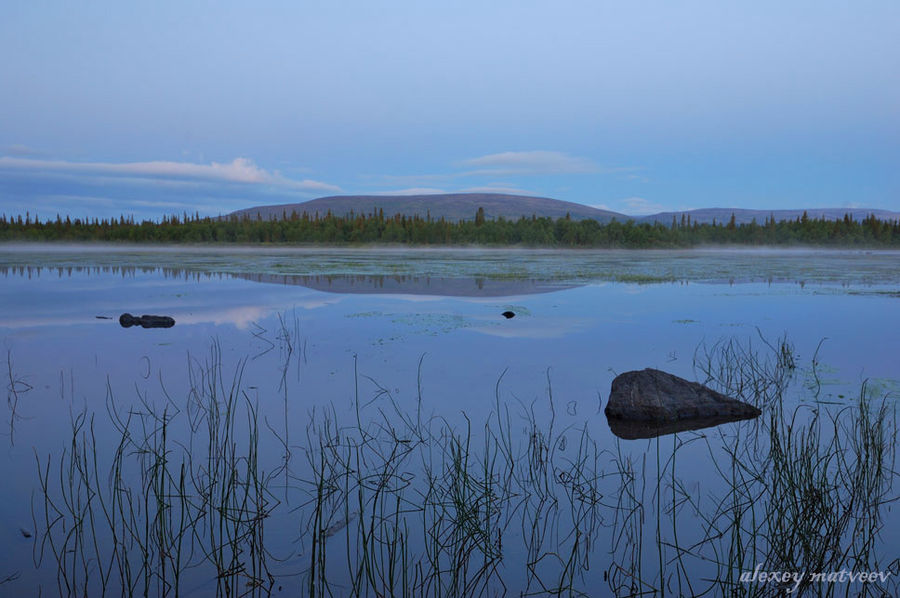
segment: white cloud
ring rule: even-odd
[[[92,196],[63,194],[51,194],[37,197],[35,203],[40,206],[45,203],[62,202],[62,204],[84,204],[90,206],[112,206],[117,203],[115,199],[107,197]]]
[[[160,161],[121,163],[95,162],[75,162],[59,160],[44,160],[2,157],[0,161],[0,167],[5,169],[77,172],[106,175],[160,178],[184,178],[249,183],[271,182],[273,176],[259,168],[250,159],[238,158],[227,164],[213,162],[209,165],[186,162]]]
[[[616,212],[631,216],[640,216],[654,214],[671,210],[671,208],[658,203],[652,202],[644,198],[638,197],[629,197],[627,198],[608,203],[602,203],[588,204],[594,208]]]
[[[198,205],[185,202],[164,201],[132,200],[129,205],[140,207],[161,208],[166,208],[192,210],[192,211],[197,209]]]
[[[279,184],[305,191],[320,191],[337,193],[342,191],[341,187],[328,183],[307,179],[296,181],[289,179],[279,179],[276,184]]]
[[[60,160],[43,160],[23,158],[0,157],[0,169],[6,170],[33,171],[113,177],[140,178],[156,181],[177,180],[195,180],[219,183],[232,183],[254,185],[269,185],[301,190],[318,191],[340,191],[339,187],[322,182],[307,179],[299,181],[284,177],[278,172],[271,173],[257,166],[252,160],[245,158],[237,158],[229,163],[220,163],[200,164],[188,162],[159,161],[121,163],[97,162],[76,162]]]
[[[224,210],[240,209],[244,205],[242,200],[224,200],[220,198],[197,195],[180,201],[171,199],[143,199],[131,197],[106,197],[91,195],[59,194],[43,194],[33,196],[12,207],[21,212],[29,211],[42,219],[51,218],[56,214],[80,216],[86,212],[97,215],[99,210],[108,210],[102,214],[108,216],[123,212],[128,213],[132,211],[146,213],[145,208],[150,208],[158,213],[177,211],[197,212],[203,215],[218,215]]]
[[[479,186],[464,188],[459,192],[472,193],[496,193],[518,195],[528,195],[535,196],[539,194],[526,190],[511,186],[499,185],[487,185],[485,186]]]
[[[646,215],[653,214],[665,211],[666,207],[660,204],[652,202],[644,198],[638,197],[630,197],[620,201],[624,206],[621,211],[630,215]]]
[[[408,186],[417,187],[430,186],[445,183],[456,176],[452,174],[417,174],[415,175],[369,175],[363,178],[374,179],[373,184],[389,186]]]
[[[465,160],[461,163],[465,166],[477,169],[464,174],[472,176],[481,175],[487,175],[534,174],[585,174],[602,172],[603,170],[591,160],[586,158],[571,156],[562,152],[539,150],[533,151],[503,152]]]
[[[592,324],[589,320],[582,318],[549,318],[541,321],[524,319],[511,326],[486,325],[480,326],[474,326],[468,329],[474,332],[496,337],[509,338],[522,338],[541,339],[560,338],[572,333],[584,330]]]
[[[10,154],[16,156],[36,156],[40,155],[40,152],[32,148],[22,144],[15,144],[5,148],[5,153]]]
[[[375,194],[452,193],[475,192],[541,195],[521,188],[513,182],[487,182],[483,184],[474,184],[463,187],[459,179],[469,179],[477,177],[490,177],[502,180],[508,177],[540,175],[603,174],[625,173],[636,171],[639,167],[606,167],[598,165],[588,158],[573,156],[558,151],[537,150],[533,151],[513,151],[491,154],[464,160],[456,163],[455,168],[463,167],[467,169],[440,174],[428,173],[409,175],[368,175],[371,184],[382,186],[409,186],[401,191],[382,191]],[[441,185],[443,189],[438,189],[435,185]]]

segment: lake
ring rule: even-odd
[[[894,515],[897,411],[900,381],[900,252],[781,250],[597,251],[353,248],[258,249],[0,245],[0,318],[7,406],[2,424],[0,590],[3,595],[341,596],[704,595],[899,595],[900,520]],[[603,411],[618,373],[657,368],[754,404],[763,412],[755,419],[635,439],[612,429]],[[124,313],[174,317],[170,328],[122,327],[118,316]],[[767,580],[766,572],[794,572],[794,579]]]

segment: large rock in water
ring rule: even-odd
[[[724,395],[698,383],[689,381],[662,371],[648,368],[643,370],[626,372],[613,379],[609,400],[605,412],[608,418],[658,424],[664,424],[677,422],[690,423],[683,420],[714,420],[729,421],[757,417],[762,412],[752,405]]]

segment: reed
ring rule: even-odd
[[[760,419],[696,432],[686,432],[647,441],[600,441],[588,418],[583,424],[562,425],[549,371],[544,395],[526,404],[506,390],[503,372],[493,390],[493,407],[483,421],[473,421],[467,413],[436,415],[426,411],[425,356],[418,361],[415,402],[406,409],[376,377],[360,373],[360,360],[353,358],[353,394],[349,411],[310,407],[304,432],[289,437],[288,406],[296,403],[295,379],[302,357],[298,323],[279,317],[279,328],[253,331],[280,347],[279,375],[271,378],[271,389],[247,384],[247,358],[226,365],[221,347],[213,340],[206,356],[187,358],[188,391],[177,401],[160,380],[160,396],[139,392],[126,408],[108,383],[105,413],[72,412],[69,439],[57,454],[36,455],[35,564],[54,569],[59,595],[267,596],[279,589],[306,596],[596,596],[602,575],[604,592],[618,596],[776,595],[785,589],[741,583],[741,573],[763,562],[771,570],[897,570],[879,537],[888,527],[886,508],[894,499],[896,415],[888,398],[875,396],[864,383],[854,404],[791,403],[787,398],[799,363],[786,337],[771,343],[761,336],[700,345],[693,359],[700,380],[765,408]],[[709,490],[699,491],[692,460],[705,453]],[[284,423],[261,417],[260,403],[278,404]],[[834,596],[840,587],[805,584],[807,595]],[[862,596],[897,587],[862,586]],[[569,402],[565,412],[576,422],[577,404]],[[295,378],[284,373],[298,363]]]
[[[263,522],[277,503],[268,490],[272,474],[260,469],[258,449],[258,418],[256,405],[240,389],[241,363],[229,384],[222,376],[221,349],[215,342],[205,363],[190,362],[192,385],[186,410],[171,412],[168,404],[158,409],[147,397],[139,396],[140,408],[120,412],[108,386],[108,418],[118,433],[118,442],[108,459],[109,448],[98,443],[94,414],[76,413],[72,416],[70,443],[57,458],[37,456],[40,496],[36,510],[43,531],[35,542],[35,559],[39,567],[47,553],[56,564],[58,590],[61,595],[179,595],[186,593],[184,573],[193,569],[208,570],[220,595],[261,595],[274,582],[268,571]],[[187,445],[172,439],[188,437]],[[239,426],[239,413],[245,420],[245,427]],[[189,413],[189,408],[203,408],[201,412]]]
[[[791,346],[783,339],[776,343],[758,342],[758,350],[750,339],[725,339],[709,347],[701,345],[695,355],[695,367],[706,374],[708,383],[765,407],[765,414],[757,421],[673,436],[670,458],[651,467],[644,461],[639,467],[621,454],[616,461],[623,491],[615,508],[623,516],[614,522],[613,553],[617,556],[607,575],[613,593],[665,595],[783,596],[790,586],[745,583],[741,575],[761,565],[765,571],[789,571],[807,574],[796,590],[802,595],[825,596],[843,595],[888,596],[899,587],[895,578],[886,585],[821,584],[812,581],[811,573],[838,571],[886,571],[896,576],[900,562],[887,552],[880,536],[887,528],[885,510],[897,498],[891,489],[895,470],[897,418],[889,396],[875,396],[864,382],[854,404],[830,405],[818,401],[818,391],[809,402],[788,401],[789,379],[797,365]],[[703,444],[720,481],[719,490],[704,497],[679,477],[675,468],[688,444]],[[654,536],[645,528],[648,501],[654,509]],[[648,500],[646,477],[638,477],[635,471],[656,471]],[[669,515],[670,531],[661,533],[661,513]],[[691,535],[690,518],[700,522],[702,533]],[[658,564],[650,574],[643,572],[653,556]],[[660,439],[652,440],[658,456]],[[817,366],[818,349],[810,368]]]
[[[11,446],[15,446],[15,431],[16,425],[22,418],[18,410],[19,401],[21,397],[34,388],[25,379],[14,372],[12,360],[12,350],[7,350],[7,402],[9,413],[8,434]]]

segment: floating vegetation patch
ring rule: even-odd
[[[882,395],[891,399],[896,399],[900,398],[900,381],[888,378],[869,378],[867,382],[868,387],[873,394]]]
[[[885,297],[900,298],[900,292],[896,291],[880,290],[848,290],[847,294],[851,295],[866,296],[878,296]]]
[[[228,274],[240,277],[271,274],[281,278],[285,276],[386,275],[447,278],[522,279],[583,283],[605,281],[643,283],[680,281],[729,283],[740,282],[775,283],[794,282],[834,289],[838,293],[899,296],[896,287],[900,280],[896,251],[863,252],[844,250],[780,249],[610,250],[576,250],[431,248],[427,250],[379,247],[356,248],[286,247],[261,246],[241,249],[230,247],[143,246],[131,248],[35,244],[7,247],[0,259],[0,274],[39,275],[43,271],[51,275],[108,272],[131,276],[140,273],[162,272],[167,276],[191,278],[201,275],[211,277]]]
[[[377,311],[367,311],[365,312],[358,312],[346,315],[347,318],[367,318],[380,317],[384,315],[383,312]]]
[[[635,273],[612,274],[609,279],[619,283],[642,284],[654,284],[668,282],[674,282],[678,279],[674,277],[666,275],[659,275]]]

